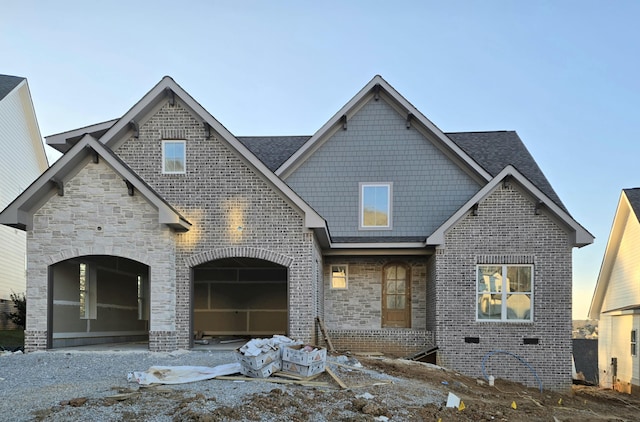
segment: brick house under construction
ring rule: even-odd
[[[492,352],[505,351],[522,359],[496,355],[486,362],[493,375],[533,384],[536,375],[547,388],[563,389],[571,384],[571,311],[572,249],[592,243],[594,237],[572,218],[515,132],[443,133],[382,78],[376,76],[311,137],[235,137],[172,79],[166,76],[121,118],[47,137],[47,143],[65,154],[0,214],[0,223],[25,230],[28,238],[28,304],[26,346],[28,351],[74,345],[148,340],[150,351],[164,351],[192,347],[194,334],[270,336],[277,333],[322,345],[315,319],[321,317],[337,350],[373,350],[404,355],[437,347],[438,363],[471,376],[480,376],[482,359]],[[520,370],[523,361],[528,362],[535,373]]]

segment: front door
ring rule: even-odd
[[[383,269],[382,315],[382,326],[386,327],[407,328],[411,328],[411,299],[410,270],[408,266],[400,263],[387,264]]]

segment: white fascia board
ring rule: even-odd
[[[433,255],[433,250],[426,248],[423,246],[419,248],[410,248],[406,246],[402,248],[355,248],[355,247],[340,249],[332,249],[322,251],[323,256],[424,256]]]
[[[604,254],[589,310],[588,314],[591,319],[598,319],[601,312],[608,287],[611,274],[618,252],[626,224],[630,215],[633,214],[632,207],[622,190],[614,217]]]
[[[481,189],[468,201],[436,230],[432,235],[427,238],[426,245],[441,245],[445,243],[445,233],[465,216],[472,207],[484,199],[495,190],[500,183],[507,177],[511,177],[515,180],[546,207],[550,212],[556,216],[575,233],[574,246],[581,247],[593,243],[594,237],[568,214],[525,177],[512,165],[508,165],[486,185]]]
[[[166,89],[170,89],[183,103],[187,107],[191,110],[205,122],[228,144],[239,153],[242,158],[259,173],[264,177],[266,181],[279,191],[304,214],[306,228],[326,228],[326,221],[288,186],[272,172],[232,134],[191,96],[170,77],[166,76],[153,88],[115,124],[101,137],[101,142],[108,146],[114,143],[129,130],[129,123],[139,117],[143,116],[157,104],[166,99]]]
[[[379,243],[366,243],[331,243],[331,249],[406,249],[425,248],[426,246],[424,242],[409,242],[403,243],[399,242]]]
[[[341,116],[353,114],[370,93],[377,84],[393,100],[402,107],[407,114],[413,114],[414,118],[450,150],[456,154],[486,181],[491,180],[491,175],[476,162],[450,139],[435,125],[378,74],[366,85],[326,123],[297,151],[274,172],[285,180],[316,148],[316,144],[324,140],[327,136],[340,122]]]

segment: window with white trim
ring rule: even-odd
[[[392,226],[392,183],[360,183],[360,229],[390,229]]]
[[[162,172],[165,174],[186,174],[186,141],[182,140],[164,140],[162,143]]]
[[[344,265],[331,265],[331,273],[330,288],[336,290],[346,290],[348,287],[348,266]]]
[[[533,265],[508,265],[477,265],[477,321],[533,321],[532,307],[533,303]]]

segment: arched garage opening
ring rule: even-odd
[[[271,336],[275,334],[287,334],[288,326],[288,273],[286,267],[266,260],[242,257],[218,259],[201,264],[193,268],[194,291],[193,300],[193,326],[196,336]]]
[[[101,255],[89,255],[66,260],[50,266],[50,293],[49,344],[51,348],[129,342],[148,341],[149,321],[149,267],[139,262],[121,257]]]

